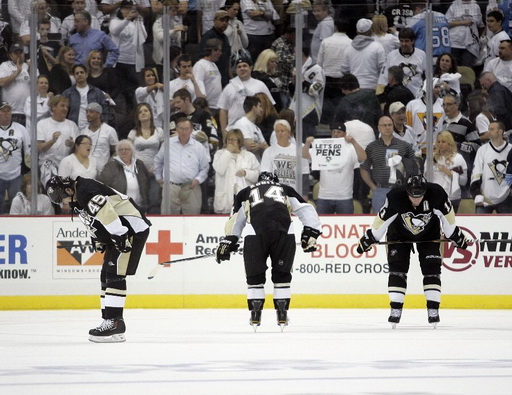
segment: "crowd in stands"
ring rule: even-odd
[[[426,3],[406,0],[351,1],[317,0],[166,0],[170,23],[169,32],[163,31],[163,0],[2,0],[0,29],[0,176],[1,214],[25,215],[31,212],[30,169],[38,168],[40,188],[36,213],[45,215],[69,213],[69,207],[52,206],[44,195],[44,185],[52,175],[95,178],[129,196],[148,214],[228,214],[236,192],[256,182],[259,171],[273,171],[282,183],[295,187],[298,162],[302,170],[302,196],[316,204],[320,214],[352,214],[356,203],[364,214],[378,211],[388,191],[413,173],[428,172],[425,165],[429,141],[427,134],[427,92],[433,86],[433,181],[443,186],[457,211],[463,201],[472,201],[472,213],[512,213],[512,55],[512,0],[433,0],[433,81],[427,84]],[[313,171],[315,140],[332,139],[340,143],[342,159],[327,170]],[[163,81],[164,35],[169,36],[170,81]],[[304,17],[302,54],[295,50],[297,12]],[[162,201],[165,164],[169,164],[169,201]],[[164,85],[170,89],[170,119],[164,119]],[[32,31],[37,31],[36,59],[30,59]],[[36,134],[38,158],[31,158],[31,132]],[[297,121],[302,125],[302,142],[294,137]],[[37,67],[37,81],[31,81],[30,67]],[[31,99],[31,84],[36,84],[36,104]],[[32,9],[37,15],[37,26],[32,26]],[[35,107],[37,113],[35,126],[30,121]],[[302,83],[295,87],[296,73],[300,74]],[[296,70],[296,56],[303,67]],[[299,96],[301,113],[296,112]]]

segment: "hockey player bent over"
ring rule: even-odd
[[[427,182],[423,175],[414,175],[409,177],[405,186],[394,188],[388,194],[384,205],[380,210],[372,226],[360,240],[357,252],[362,253],[370,250],[372,245],[380,240],[387,233],[387,241],[408,241],[412,243],[390,244],[387,252],[389,268],[388,291],[390,300],[391,312],[388,320],[394,328],[400,321],[407,284],[407,275],[410,263],[410,254],[413,249],[414,242],[422,241],[416,244],[420,265],[423,276],[423,285],[428,314],[428,321],[435,327],[440,320],[439,315],[439,310],[441,295],[441,270],[442,256],[440,243],[424,241],[440,239],[441,232],[459,248],[467,249],[467,241],[460,228],[455,225],[455,215],[451,204],[443,188],[437,184]]]
[[[266,281],[267,257],[271,257],[274,306],[277,313],[277,321],[282,330],[288,323],[287,312],[289,308],[291,295],[290,285],[292,277],[291,272],[296,248],[294,232],[290,212],[298,216],[304,226],[301,239],[301,246],[305,252],[316,251],[316,241],[320,234],[320,221],[314,208],[309,204],[291,187],[280,184],[277,176],[269,172],[261,172],[257,183],[242,190],[235,197],[232,214],[225,227],[225,238],[220,243],[217,250],[217,262],[230,259],[230,253],[238,250],[237,243],[246,224],[249,229],[245,237],[243,253],[248,291],[247,295],[248,307],[251,312],[250,323],[255,330],[260,324],[265,295],[264,285]]]
[[[149,232],[150,222],[142,213],[141,209],[128,197],[95,180],[79,177],[75,180],[57,176],[53,176],[46,185],[47,193],[53,203],[58,204],[64,202],[69,204],[85,225],[91,235],[96,251],[105,253],[100,277],[101,285],[101,305],[103,321],[100,326],[89,331],[89,341],[101,343],[125,341],[125,324],[123,318],[123,312],[126,295],[126,275],[135,275]]]

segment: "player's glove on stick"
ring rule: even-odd
[[[96,252],[104,253],[106,249],[106,244],[101,242],[100,242],[94,238],[91,238],[92,245],[94,246]]]
[[[370,250],[373,244],[377,243],[377,241],[373,235],[371,231],[371,229],[368,229],[364,235],[359,241],[359,244],[357,248],[357,253],[361,254]]]
[[[467,249],[468,245],[467,243],[467,239],[464,234],[458,226],[456,226],[452,234],[449,238],[449,239],[453,241],[456,246],[457,247],[463,249]]]
[[[126,234],[120,236],[116,235],[112,235],[111,238],[114,245],[117,250],[122,253],[127,253],[131,251],[132,250],[132,246],[128,238],[128,233],[124,233]]]
[[[217,249],[216,255],[216,259],[217,263],[221,264],[221,261],[230,260],[231,252],[234,252],[238,250],[239,244],[237,244],[238,240],[238,236],[230,235],[225,237],[223,240],[221,240]]]
[[[317,238],[321,235],[321,231],[315,229],[308,226],[304,226],[301,236],[301,246],[304,252],[312,252],[316,251],[317,247],[316,246]]]

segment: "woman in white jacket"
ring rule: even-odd
[[[224,148],[216,152],[213,161],[213,167],[215,171],[214,213],[218,214],[229,214],[233,204],[234,196],[241,190],[247,186],[254,184],[258,178],[260,165],[255,155],[248,151],[242,148],[244,139],[242,132],[238,129],[233,129],[226,133]]]

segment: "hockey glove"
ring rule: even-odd
[[[106,244],[98,241],[96,238],[92,237],[91,238],[91,245],[94,246],[95,251],[98,252],[102,253],[105,252],[106,248]]]
[[[223,240],[221,240],[217,249],[216,256],[216,260],[218,264],[225,260],[230,260],[231,252],[236,252],[239,247],[238,240],[238,236],[230,235],[225,237]]]
[[[114,245],[117,250],[122,253],[127,253],[131,251],[132,250],[132,246],[128,238],[128,233],[124,233],[126,234],[120,236],[116,235],[112,235],[111,238]]]
[[[377,243],[377,241],[373,235],[371,231],[371,229],[368,229],[363,237],[359,240],[359,244],[357,248],[357,253],[361,254],[370,250],[372,245],[376,243]]]
[[[308,226],[304,226],[301,236],[301,246],[304,252],[313,252],[317,250],[316,244],[317,240],[317,238],[321,235],[321,231],[315,229]]]
[[[455,244],[457,248],[466,249],[467,249],[468,245],[467,240],[464,234],[458,226],[456,226],[452,234],[449,238]]]

